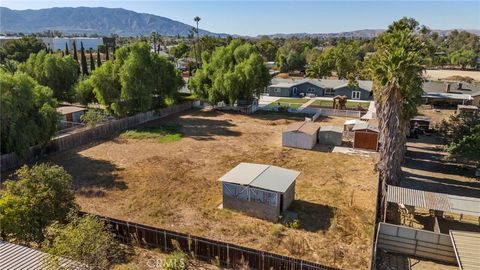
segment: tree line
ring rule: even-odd
[[[73,48],[69,48],[67,43],[63,51],[53,52],[45,47],[44,43],[33,37],[26,37],[6,42],[0,50],[1,62],[0,68],[1,108],[1,154],[15,152],[22,156],[30,146],[47,142],[55,132],[59,117],[55,110],[59,103],[64,102],[85,104],[98,103],[105,107],[106,112],[116,117],[123,117],[160,108],[174,104],[178,98],[178,91],[184,83],[180,73],[172,62],[150,50],[149,44],[142,42],[134,42],[118,49],[112,48],[111,57],[109,48],[104,46],[104,54],[97,49],[97,57],[94,59],[92,50],[86,51],[82,43],[78,49],[73,42]]]

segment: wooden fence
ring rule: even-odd
[[[15,169],[26,163],[31,163],[46,155],[57,152],[70,149],[82,145],[101,139],[109,138],[118,132],[144,123],[150,121],[164,117],[192,108],[192,102],[188,102],[186,103],[154,111],[150,111],[145,113],[140,113],[133,116],[107,122],[91,128],[85,128],[74,133],[62,135],[50,140],[47,144],[42,146],[38,145],[31,147],[23,158],[19,158],[15,153],[5,154],[0,157],[1,161],[0,169],[2,172]]]
[[[157,248],[164,252],[170,252],[176,249],[175,242],[179,245],[180,249],[184,252],[194,256],[198,259],[211,263],[214,262],[218,263],[222,266],[228,268],[246,264],[252,269],[265,270],[275,269],[276,270],[338,270],[338,268],[326,266],[319,264],[276,254],[265,251],[248,248],[237,245],[205,238],[134,223],[124,221],[106,217],[97,216],[111,226],[113,232],[119,240],[127,244],[131,244],[151,248]]]

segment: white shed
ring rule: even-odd
[[[295,182],[300,172],[270,165],[249,163],[240,163],[221,178],[223,194],[223,208],[236,210],[244,212],[252,216],[277,222],[280,214],[287,209],[294,200],[295,192]]]
[[[312,149],[315,145],[317,141],[317,137],[319,126],[312,122],[304,121],[306,122],[296,122],[289,125],[283,130],[282,135],[282,144],[283,146],[299,148],[306,149]]]

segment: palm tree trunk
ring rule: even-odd
[[[379,120],[380,140],[382,147],[380,147],[380,159],[377,165],[378,169],[383,172],[380,176],[381,181],[389,185],[399,185],[401,174],[401,164],[405,155],[406,129],[405,121],[402,120],[401,115],[401,102],[399,102],[398,90],[393,87],[384,90],[383,100],[376,102],[376,107]]]

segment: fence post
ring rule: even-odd
[[[167,245],[166,232],[164,229],[163,233],[164,231],[164,248],[165,252],[168,252],[167,247]]]
[[[227,260],[226,267],[229,268],[230,268],[230,264],[229,249],[229,245],[227,242],[226,246],[227,252],[226,250],[227,254]]]

